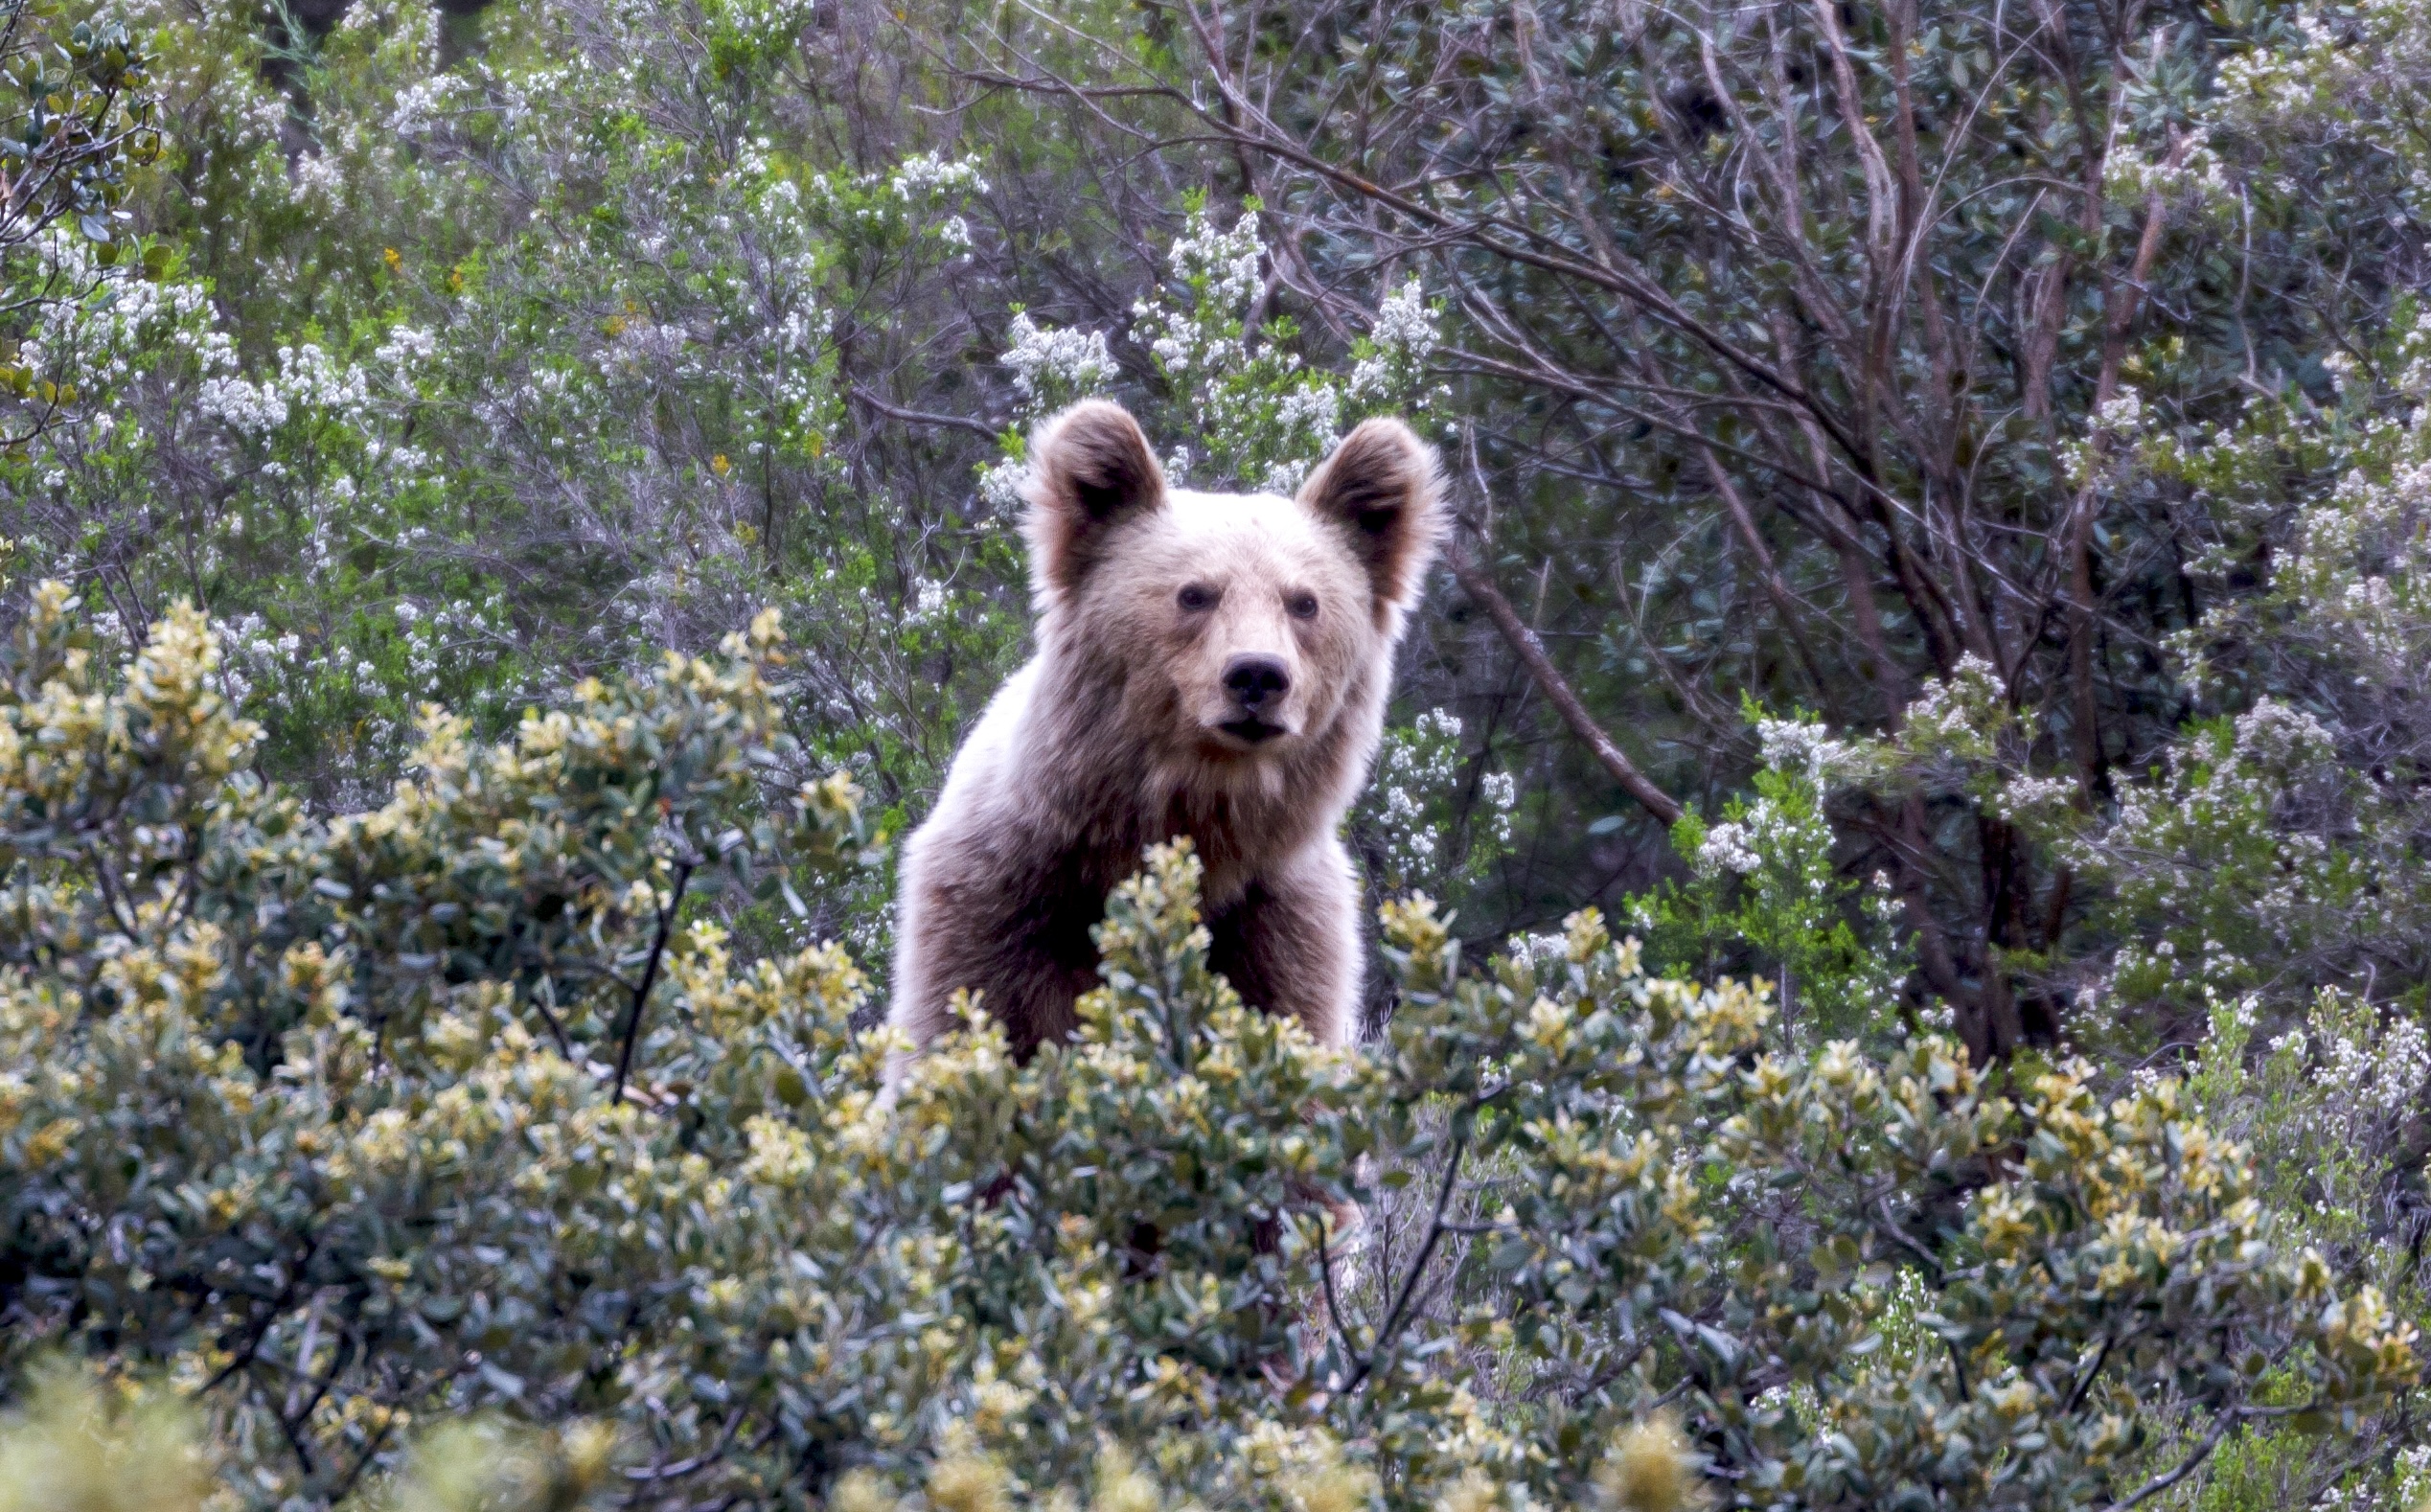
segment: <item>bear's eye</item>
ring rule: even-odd
[[[1315,619],[1319,611],[1319,601],[1314,594],[1303,592],[1290,598],[1287,605],[1288,611],[1293,617],[1303,620]]]
[[[1218,595],[1217,590],[1204,584],[1192,584],[1184,586],[1179,591],[1178,602],[1181,608],[1186,611],[1197,612],[1211,608],[1217,601]]]

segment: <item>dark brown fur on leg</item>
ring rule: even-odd
[[[1355,910],[1356,892],[1338,884],[1350,873],[1348,859],[1330,844],[1250,883],[1237,903],[1209,918],[1211,968],[1223,974],[1250,1006],[1297,1018],[1321,1045],[1346,1046],[1356,1027],[1349,1014],[1359,1001],[1364,951]]]

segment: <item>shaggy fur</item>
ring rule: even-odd
[[[1419,592],[1440,529],[1436,457],[1406,425],[1378,420],[1358,426],[1294,498],[1171,491],[1133,418],[1113,403],[1089,401],[1065,412],[1037,434],[1026,495],[1039,652],[998,693],[958,754],[935,810],[904,850],[891,1021],[922,1046],[952,1026],[946,1008],[955,988],[972,988],[1021,1055],[1075,1027],[1074,999],[1095,983],[1091,936],[1111,888],[1138,868],[1145,846],[1188,835],[1205,865],[1203,901],[1215,964],[1253,1006],[1297,1016],[1322,1042],[1344,1044],[1354,1031],[1363,970],[1357,879],[1336,834],[1373,760],[1404,615]]]

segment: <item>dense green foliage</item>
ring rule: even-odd
[[[784,655],[770,616],[710,663],[674,658],[645,682],[585,688],[493,746],[440,716],[378,811],[317,819],[245,769],[257,734],[212,687],[218,649],[181,608],[106,693],[53,584],[16,642],[0,726],[16,967],[0,1020],[14,1362],[66,1342],[205,1406],[231,1504],[342,1499],[416,1428],[487,1406],[582,1436],[598,1474],[637,1501],[929,1498],[1034,1496],[1130,1473],[1146,1498],[1288,1505],[1319,1496],[1422,1506],[1448,1493],[1584,1501],[1650,1433],[1681,1482],[1722,1476],[1750,1505],[2093,1506],[2179,1451],[2167,1434],[2294,1415],[2353,1425],[2414,1378],[2413,1328],[2371,1287],[2345,1294],[2323,1253],[2287,1249],[2242,1151],[2208,1134],[2174,1080],[2103,1105],[2079,1063],[1992,1091],[1949,1039],[1914,1040],[1879,1062],[1846,1041],[1810,1057],[1767,1050],[1764,995],[1658,979],[1588,911],[1558,938],[1472,974],[1428,903],[1388,911],[1401,1012],[1368,1054],[1328,1052],[1208,973],[1187,846],[1161,850],[1112,901],[1082,1039],[1015,1065],[992,1023],[920,1064],[891,1109],[875,1090],[888,1037],[851,1031],[866,979],[835,946],[741,964],[723,928],[674,920],[690,880],[850,859],[860,840],[851,788],[815,784],[729,826],[779,762],[768,676]],[[1363,1255],[1329,1230],[1365,1168],[1377,1192],[1423,1191]],[[1661,1425],[1664,1406],[1697,1427],[1701,1461]],[[55,1415],[101,1412],[53,1385]]]
[[[2431,408],[2431,11],[2401,2],[1175,1],[1029,7],[830,0],[0,1],[0,1505],[1004,1508],[1209,1506],[2411,1507],[2431,1492],[2416,1363],[2430,1125]],[[1456,526],[1350,836],[1385,923],[1368,1042],[1329,1057],[1206,974],[1187,850],[1158,851],[1111,905],[1084,1039],[1013,1065],[981,1018],[886,1108],[876,1098],[891,854],[982,701],[1022,653],[1027,600],[1013,493],[1032,422],[1090,393],[1122,398],[1190,483],[1288,489],[1362,416],[1404,413],[1442,445]]]

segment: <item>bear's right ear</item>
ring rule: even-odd
[[[1032,552],[1034,579],[1041,593],[1066,596],[1076,591],[1101,555],[1109,529],[1127,516],[1161,506],[1165,490],[1160,469],[1136,423],[1120,405],[1099,399],[1078,402],[1043,425],[1033,438],[1031,470],[1021,491],[1030,505],[1023,525]]]

